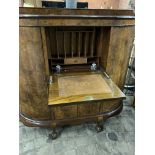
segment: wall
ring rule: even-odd
[[[135,9],[135,0],[119,0],[119,7],[117,8],[122,9]]]
[[[135,7],[135,0],[76,0],[79,2],[88,2],[88,8],[91,9],[134,9]],[[30,3],[35,5],[37,7],[41,7],[41,1],[43,0],[24,0],[24,2]],[[50,1],[63,1],[61,0],[47,0]],[[21,1],[23,0],[20,0],[19,6],[20,4],[21,6]]]
[[[88,8],[91,9],[134,9],[135,7],[135,0],[78,0],[78,2],[88,2]]]
[[[119,0],[78,0],[78,2],[88,2],[88,8],[91,9],[117,9],[119,6]]]

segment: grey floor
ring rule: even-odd
[[[103,132],[97,133],[95,129],[95,124],[86,124],[75,126],[65,127],[61,133],[61,134],[56,140],[52,140],[49,135],[51,131],[48,129],[36,128],[28,127],[24,126],[20,121],[19,125],[20,137],[19,141],[20,155],[134,155],[135,145],[135,110],[131,105],[132,97],[128,97],[124,102],[124,106],[123,110],[120,115],[115,117],[111,118],[105,122],[105,127]]]

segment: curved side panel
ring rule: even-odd
[[[107,59],[107,63],[105,67],[106,71],[110,76],[113,82],[122,90],[124,85],[126,74],[129,62],[129,59],[131,51],[133,45],[134,37],[134,26],[129,26],[131,27],[113,27],[111,28],[110,39],[110,43]]]
[[[41,31],[39,27],[20,27],[19,32],[20,37],[19,41],[20,49],[20,55],[19,53],[20,59],[19,57],[20,63],[19,61],[20,67],[19,73],[20,83],[19,93],[20,99],[20,113],[29,117],[29,118],[36,119],[45,120],[50,119],[50,110],[48,106],[48,100],[47,102],[48,96],[48,92],[47,79],[45,71],[45,64],[44,60],[42,43],[41,36]]]
[[[58,127],[60,124],[60,126],[64,124],[76,124],[76,122],[81,122],[90,121],[94,121],[92,120],[96,121],[98,116],[102,116],[105,118],[103,119],[108,119],[110,117],[117,115],[121,112],[123,107],[123,103],[121,102],[118,107],[117,107],[113,110],[112,111],[103,113],[98,115],[85,117],[81,117],[74,119],[70,119],[54,120],[56,121],[52,120],[43,120],[33,119],[23,115],[24,114],[20,114],[20,121],[22,121],[25,125],[35,127],[51,127],[52,122],[53,123],[56,123]]]

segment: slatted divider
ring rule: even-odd
[[[84,35],[85,36],[84,39],[84,57],[88,57],[87,56],[89,45],[88,40],[89,42],[89,32],[85,32]]]
[[[90,45],[91,48],[90,49],[91,54],[90,55],[92,58],[94,56],[94,52],[95,40],[95,27],[92,34],[91,32]]]
[[[94,61],[98,66],[99,64],[99,58],[101,57],[102,49],[102,42],[101,42],[103,35],[101,29],[102,28],[92,27],[56,27],[47,27],[46,30],[46,36],[48,47],[48,54],[49,62],[53,67],[57,65],[58,64],[64,66],[73,65],[73,61],[75,66],[76,65],[80,65],[80,63],[84,65],[91,65]],[[86,60],[88,61],[84,61],[84,57]]]
[[[70,36],[71,33],[67,31],[65,32],[64,33],[64,48],[65,54],[65,58],[68,57],[72,56],[71,55],[71,36],[70,38],[71,34]]]
[[[56,41],[57,53],[57,57],[59,60],[59,54],[61,49],[59,47],[58,34],[57,30],[56,32]]]
[[[50,35],[50,31],[49,27],[45,29],[46,38],[47,46],[48,54],[48,58],[51,59],[51,46],[50,41],[50,37],[49,33]]]
[[[58,57],[57,47],[56,38],[56,28],[51,28],[50,26],[49,30],[50,44],[51,50],[50,48],[51,52],[51,57],[55,57],[53,58]]]
[[[76,52],[76,45],[77,47],[76,38],[76,32],[73,32],[72,30],[71,35],[71,53],[73,54],[71,54],[73,58],[75,56]]]
[[[78,51],[77,49],[78,53],[78,57],[80,57],[80,55],[82,48],[82,32],[78,32]]]
[[[57,47],[57,51],[59,54],[58,53],[59,57],[59,58],[63,58],[64,56],[64,43],[63,32],[57,31],[56,34]]]

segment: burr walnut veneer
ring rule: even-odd
[[[100,10],[78,9],[58,9],[36,8],[20,8],[19,31],[20,38],[19,42],[20,48],[20,119],[25,125],[30,126],[49,127],[53,130],[52,135],[53,139],[57,137],[57,127],[70,124],[76,124],[89,121],[93,121],[97,122],[96,130],[101,132],[103,121],[110,117],[120,113],[123,107],[122,100],[126,97],[122,92],[130,54],[134,37],[134,13],[130,10]]]

